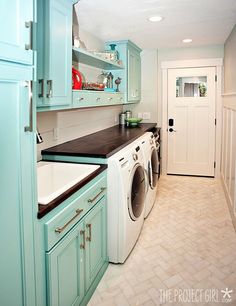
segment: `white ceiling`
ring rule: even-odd
[[[79,27],[91,33],[105,41],[112,40],[130,39],[142,48],[164,48],[187,47],[181,40],[185,38],[192,38],[193,42],[187,46],[198,46],[218,44],[223,44],[236,22],[236,0],[116,0],[80,0],[76,6],[77,13],[79,18]],[[147,21],[147,18],[153,15],[160,15],[164,17],[163,21],[154,23]]]

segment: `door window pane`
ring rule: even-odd
[[[207,95],[207,76],[197,76],[195,77],[177,77],[176,80],[176,97],[206,97]]]

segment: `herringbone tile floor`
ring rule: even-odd
[[[228,288],[233,291],[230,295],[232,301],[227,304],[236,306],[236,236],[228,210],[221,184],[218,180],[208,178],[168,176],[164,176],[160,179],[155,206],[144,224],[142,232],[136,245],[126,262],[122,265],[110,264],[105,274],[88,305],[93,306],[130,306],[143,305],[147,306],[158,305],[226,305],[226,301],[222,301],[223,294],[221,290]],[[179,295],[186,293],[186,297]],[[163,298],[163,294],[170,295]]]

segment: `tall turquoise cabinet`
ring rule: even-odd
[[[0,305],[9,306],[30,306],[35,305],[34,243],[33,228],[35,178],[34,167],[34,148],[35,138],[33,121],[34,117],[34,110],[31,92],[33,71],[32,29],[34,22],[34,2],[30,0],[17,0],[13,1],[1,0],[0,5],[0,18],[1,22],[0,33],[0,91],[1,95],[0,112],[0,137],[1,141],[0,160],[0,228],[1,233],[0,242],[1,249],[0,264]]]

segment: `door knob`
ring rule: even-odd
[[[169,132],[178,132],[172,128],[169,128]]]

